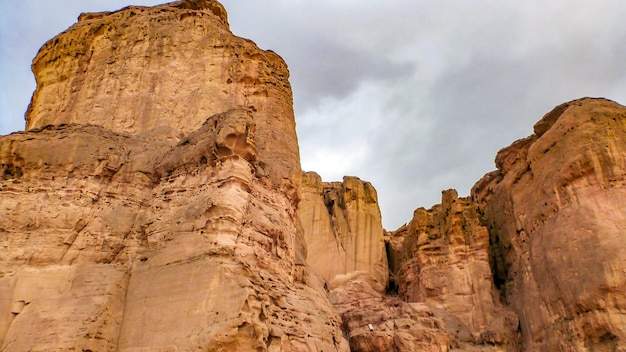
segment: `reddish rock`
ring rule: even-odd
[[[351,351],[355,352],[416,351],[424,351],[443,352],[449,350],[451,343],[448,332],[445,330],[443,321],[435,315],[431,309],[423,303],[408,303],[395,296],[384,295],[372,287],[371,277],[364,274],[345,275],[334,281],[331,287],[330,298],[342,318],[344,330],[349,340]]]
[[[496,161],[498,170],[487,175],[473,187],[472,198],[479,205],[481,215],[489,229],[491,246],[491,259],[496,280],[505,300],[519,315],[525,350],[602,351],[626,351],[626,211],[626,108],[609,100],[587,98],[574,101],[558,106],[535,125],[535,134],[499,152]]]
[[[489,260],[489,237],[487,228],[481,225],[477,208],[469,198],[458,198],[456,190],[443,191],[442,203],[429,210],[422,208],[417,209],[410,223],[389,234],[388,249],[393,280],[399,295],[406,302],[418,302],[429,308],[435,316],[442,320],[453,347],[468,350],[479,348],[483,350],[518,350],[518,323],[516,315],[509,309],[500,303],[498,290],[494,286]]]

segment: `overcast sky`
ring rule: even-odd
[[[303,169],[320,173],[325,181],[341,180],[343,175],[354,175],[371,182],[377,188],[385,228],[392,230],[409,221],[415,208],[439,203],[442,189],[456,188],[460,195],[467,196],[472,185],[495,167],[493,160],[498,150],[532,133],[532,125],[557,104],[585,96],[604,97],[626,104],[626,0],[532,0],[516,1],[494,0],[267,0],[223,0],[234,34],[254,40],[263,49],[273,50],[285,59],[290,68]],[[43,43],[74,23],[80,12],[118,9],[127,5],[153,5],[164,1],[142,0],[19,0],[0,3],[0,135],[24,129],[23,116],[34,88],[34,79],[30,70],[31,60]]]

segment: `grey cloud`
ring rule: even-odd
[[[303,51],[287,53],[286,57],[292,59],[293,64],[290,65],[294,72],[294,93],[302,105],[298,107],[303,111],[316,105],[322,98],[331,96],[340,99],[345,98],[349,93],[354,91],[361,82],[371,80],[392,80],[412,74],[413,66],[406,63],[393,63],[383,57],[378,57],[342,46],[337,43],[329,43],[322,41],[311,41]]]
[[[337,99],[345,98],[356,89],[361,82],[369,80],[392,80],[412,74],[415,68],[413,63],[394,61],[383,48],[368,43],[375,35],[377,28],[373,28],[367,19],[375,14],[367,10],[367,2],[360,6],[339,6],[332,2],[282,2],[268,4],[248,3],[244,1],[243,5],[233,3],[229,9],[231,28],[236,34],[253,38],[261,48],[274,50],[284,58],[290,68],[297,113],[303,113],[319,104],[321,99],[329,97]],[[262,6],[264,12],[274,13],[275,20],[265,21],[258,16]],[[264,31],[257,30],[263,25]]]

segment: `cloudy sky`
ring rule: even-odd
[[[327,181],[340,180],[343,175],[354,175],[371,182],[377,189],[385,227],[391,230],[409,221],[415,208],[439,203],[442,189],[456,188],[460,195],[468,195],[471,187],[481,176],[495,168],[493,161],[497,150],[532,133],[532,125],[557,104],[585,96],[604,97],[626,104],[626,2],[622,0],[532,0],[516,1],[494,0],[268,0],[222,0],[228,11],[232,31],[237,35],[254,40],[261,48],[274,50],[286,60],[290,68],[303,169],[317,171]],[[155,0],[19,0],[0,3],[0,135],[23,129],[23,116],[35,86],[29,63],[43,43],[75,22],[79,12],[113,10],[128,5],[153,5],[164,1]]]

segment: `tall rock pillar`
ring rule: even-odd
[[[216,0],[184,0],[154,7],[128,7],[116,12],[82,14],[77,23],[44,45],[32,63],[37,85],[28,111],[26,131],[0,137],[0,351],[50,350],[63,351],[194,351],[346,351],[348,347],[340,328],[340,320],[321,285],[310,279],[304,258],[304,244],[297,217],[301,175],[288,69],[277,54],[259,49],[253,42],[234,36],[228,28],[226,12]]]
[[[526,350],[560,350],[621,351],[626,349],[626,210],[626,108],[612,101],[586,98],[562,104],[546,115],[535,126],[533,135],[517,142],[499,152],[496,158],[498,170],[488,174],[473,187],[472,197],[479,206],[490,232],[491,256],[496,282],[504,294],[505,299],[518,314]]]

